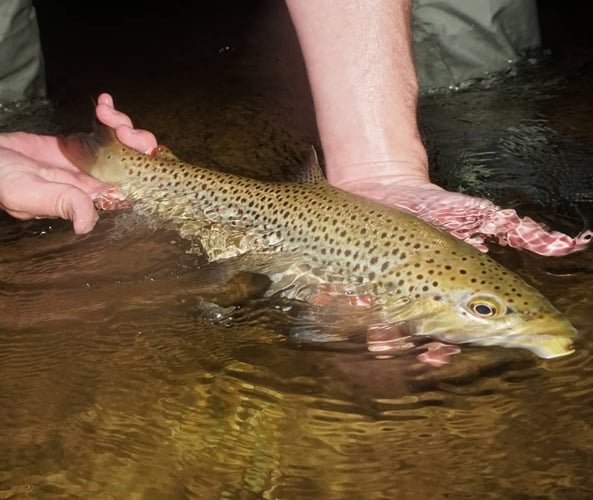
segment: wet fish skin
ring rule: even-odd
[[[228,174],[184,163],[165,148],[152,155],[141,154],[122,145],[108,127],[96,126],[94,133],[69,136],[61,139],[61,149],[72,162],[98,179],[118,187],[132,200],[154,215],[173,221],[196,221],[203,226],[221,224],[236,233],[244,250],[281,251],[305,260],[312,266],[324,269],[345,284],[370,289],[374,300],[380,307],[382,321],[395,323],[405,321],[409,332],[416,335],[427,335],[446,342],[526,348],[543,358],[552,358],[572,353],[576,330],[542,294],[487,255],[407,213],[332,187],[324,179],[315,159],[310,162],[305,181],[298,183],[272,183]]]

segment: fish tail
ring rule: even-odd
[[[69,161],[82,170],[104,182],[116,184],[123,175],[123,170],[118,168],[119,160],[128,148],[119,142],[113,129],[94,120],[92,133],[80,133],[59,137],[58,142],[61,151]]]

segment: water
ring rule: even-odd
[[[496,249],[497,258],[538,286],[582,333],[574,356],[544,362],[523,350],[466,347],[443,369],[433,369],[417,362],[413,354],[377,361],[359,341],[323,344],[288,340],[282,314],[243,315],[235,322],[221,324],[205,319],[195,297],[204,289],[202,259],[186,253],[190,245],[172,232],[125,214],[105,214],[92,234],[77,238],[63,221],[17,222],[4,215],[0,224],[0,498],[123,498],[128,499],[303,498],[590,498],[593,494],[591,442],[593,438],[592,313],[593,253],[550,259]],[[81,75],[72,71],[88,62],[88,51],[58,53],[59,44],[48,36],[48,67],[58,121],[66,128],[86,128],[90,113],[87,96],[111,89],[123,106],[181,156],[193,162],[201,157],[244,174],[284,176],[315,137],[310,105],[299,89],[305,78],[286,59],[293,49],[288,34],[278,46],[269,37],[284,30],[285,14],[255,7],[244,12],[221,10],[192,22],[209,35],[189,34],[182,20],[160,27],[167,33],[180,27],[166,47],[154,46],[123,62],[114,58],[111,43],[148,44],[139,25],[131,24],[136,37],[127,39],[119,29],[105,48],[93,36],[84,41],[107,54]],[[522,191],[521,200],[503,189],[491,189],[491,178],[467,183],[468,162],[454,163],[465,129],[458,125],[469,119],[474,125],[473,157],[509,129],[534,120],[552,130],[556,154],[579,166],[583,185],[593,125],[588,115],[575,112],[575,101],[584,102],[593,74],[585,63],[580,73],[559,71],[553,62],[511,83],[515,98],[508,100],[504,84],[451,96],[432,96],[421,108],[444,168],[456,163],[449,181],[477,191],[489,189],[504,201],[522,206],[528,213],[578,229],[584,210],[561,211],[580,200],[546,200]],[[504,160],[509,166],[529,164],[526,152],[506,148]],[[282,83],[284,78],[296,80],[291,94]],[[552,74],[570,75],[559,84]],[[496,154],[488,163],[501,169]]]
[[[520,350],[465,348],[450,366],[436,371],[414,361],[414,356],[376,361],[361,347],[340,348],[294,344],[278,333],[249,324],[226,327],[195,319],[189,304],[196,287],[183,278],[193,273],[193,259],[184,253],[184,243],[166,230],[117,236],[117,215],[104,218],[90,237],[73,238],[66,223],[39,221],[25,224],[4,220],[0,246],[3,286],[0,345],[1,387],[0,489],[4,498],[73,498],[348,498],[409,498],[415,495],[431,498],[486,496],[512,498],[536,496],[566,498],[590,494],[590,444],[593,386],[590,346],[586,341],[574,356],[543,362]],[[590,338],[585,290],[590,288],[590,273],[576,268],[585,258],[566,259],[532,274],[574,321],[582,316],[581,331]]]

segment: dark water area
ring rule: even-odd
[[[436,370],[418,362],[413,354],[376,360],[362,342],[300,343],[289,340],[275,311],[237,315],[238,321],[220,323],[206,317],[196,298],[206,288],[204,262],[176,233],[125,213],[107,213],[89,236],[75,236],[63,220],[18,222],[3,214],[0,222],[0,498],[118,498],[133,499],[298,498],[593,498],[593,360],[593,253],[554,259],[494,248],[493,255],[545,293],[580,331],[576,354],[547,362],[519,349],[464,347],[448,366]],[[89,130],[92,113],[91,98],[103,91],[112,92],[118,105],[183,159],[249,175],[281,179],[296,169],[310,144],[318,142],[306,78],[296,42],[282,2],[173,2],[158,8],[135,2],[106,2],[89,12],[70,2],[37,2],[45,50],[51,106],[16,114],[4,127],[57,131]],[[588,7],[562,11],[541,2],[543,41],[550,52],[505,78],[459,92],[424,96],[419,109],[436,179],[447,187],[485,196],[572,233],[591,222],[593,127],[592,117],[593,45],[585,30]]]

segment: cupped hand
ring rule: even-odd
[[[521,249],[525,249],[537,254],[549,256],[561,256],[584,250],[590,245],[593,233],[587,230],[582,232],[574,238],[558,231],[550,231],[529,217],[519,217],[515,210],[502,208],[485,199],[447,191],[436,185],[429,182],[416,182],[391,176],[385,176],[374,179],[370,177],[363,181],[359,180],[353,183],[343,182],[341,188],[375,200],[385,204],[403,209],[483,251],[487,251],[486,241],[494,241],[501,245]]]
[[[82,234],[89,232],[95,225],[97,216],[92,199],[110,187],[80,171],[61,153],[56,136],[40,135],[22,132],[0,134],[0,208],[15,217],[24,220],[33,218],[58,217],[72,221],[75,233]],[[106,125],[115,129],[119,139],[128,146],[143,152],[153,151],[157,144],[154,135],[146,131],[134,129],[130,117],[114,109],[113,100],[109,94],[100,94],[96,111],[97,118]]]

